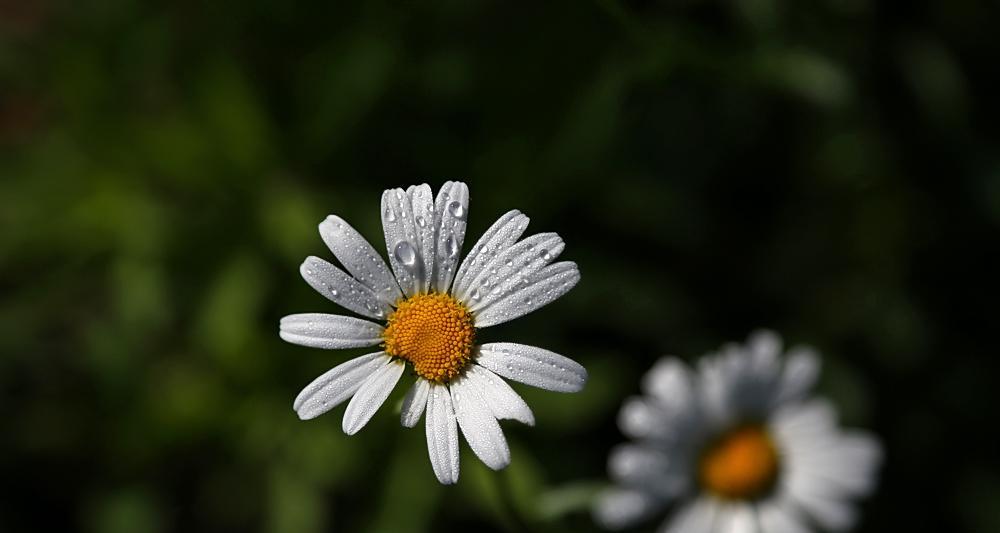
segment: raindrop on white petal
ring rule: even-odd
[[[416,264],[416,250],[408,241],[401,241],[394,247],[394,254],[397,260],[399,260],[404,266],[411,267]]]
[[[479,290],[480,289],[475,289],[472,294],[471,296],[472,300],[477,301],[481,300],[481,294]]]
[[[446,248],[449,258],[455,258],[459,253],[459,245],[453,234],[447,238],[446,244]]]
[[[418,215],[418,216],[414,217],[418,225],[422,228],[426,226],[426,222],[424,218],[424,217]]]
[[[544,249],[543,248],[540,252],[539,256],[540,256],[542,260],[547,261],[551,261],[552,257],[548,250]]]
[[[396,220],[396,215],[394,211],[389,207],[386,207],[386,209],[384,215],[387,221],[391,222],[395,222]]]
[[[466,213],[465,207],[458,201],[454,201],[448,204],[448,208],[449,212],[457,219],[464,220]]]

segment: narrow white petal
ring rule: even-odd
[[[665,526],[662,530],[666,533],[712,533],[714,524],[720,511],[719,504],[711,497],[701,497],[683,506]]]
[[[512,380],[548,390],[560,392],[576,392],[582,389],[587,379],[587,372],[582,366],[570,359],[550,351],[531,346],[513,343],[488,343],[480,346],[478,356],[475,362],[499,375]]]
[[[466,230],[466,223],[469,207],[469,190],[465,183],[448,181],[440,189],[435,201],[436,253],[434,271],[434,279],[432,288],[439,292],[447,292],[456,273]]]
[[[679,459],[683,457],[679,454],[668,455],[665,451],[642,445],[625,444],[617,446],[609,455],[608,470],[611,478],[620,484],[635,487],[641,487],[663,499],[671,499],[683,493],[689,487],[690,469]]]
[[[415,241],[418,245],[418,259],[421,263],[419,270],[420,275],[417,285],[417,292],[428,292],[432,285],[435,274],[436,242],[437,230],[434,200],[431,188],[426,183],[418,186],[412,186],[407,191],[407,196],[410,202],[413,215],[413,226],[416,237]]]
[[[301,275],[315,290],[335,303],[347,309],[370,318],[383,319],[392,311],[392,307],[378,296],[368,287],[360,282],[350,275],[328,262],[315,256],[310,256],[303,263],[300,268]]]
[[[506,322],[527,314],[550,303],[565,294],[575,286],[580,279],[580,274],[575,262],[559,262],[548,266],[526,278],[527,282],[504,297],[483,308],[477,313],[475,318],[477,327],[482,328]]]
[[[303,389],[293,403],[293,408],[301,419],[306,420],[316,417],[335,407],[353,395],[365,380],[369,376],[388,360],[388,356],[382,352],[377,352],[352,359],[333,368],[317,378]]]
[[[459,426],[466,440],[475,454],[491,469],[498,470],[505,468],[510,463],[510,451],[504,435],[497,420],[484,400],[474,382],[470,381],[464,376],[451,382],[450,386],[455,412]]]
[[[404,427],[414,427],[422,416],[426,406],[430,388],[430,382],[424,379],[418,379],[409,390],[403,401],[401,416],[401,422]]]
[[[359,318],[319,313],[305,313],[285,316],[280,321],[280,337],[288,342],[305,346],[327,349],[339,349],[372,346],[380,343],[383,329],[380,325]]]
[[[429,457],[436,476],[442,484],[455,484],[459,477],[459,449],[457,423],[450,391],[445,385],[432,384],[427,404],[427,412],[425,424]]]
[[[879,442],[872,436],[862,432],[839,432],[824,436],[798,436],[789,438],[787,433],[781,435],[782,439],[779,443],[783,449],[785,461],[793,475],[803,477],[803,482],[813,485],[824,485],[823,491],[835,493],[840,496],[855,496],[867,494],[873,489],[877,480],[877,470],[881,462],[882,452]]]
[[[594,518],[602,526],[608,529],[617,530],[632,526],[649,517],[662,508],[665,502],[656,499],[650,494],[637,490],[613,488],[605,491],[598,496],[594,512]]]
[[[385,190],[382,197],[382,217],[384,234],[391,266],[400,288],[406,296],[411,296],[419,291],[426,274],[424,270],[424,261],[420,254],[421,245],[417,234],[410,196],[400,189]]]
[[[383,259],[368,241],[344,220],[337,216],[331,214],[319,226],[320,236],[348,272],[361,283],[370,289],[383,303],[393,305],[402,295],[397,282]]]
[[[857,518],[857,513],[852,504],[843,499],[838,499],[825,494],[818,494],[810,492],[803,492],[793,491],[791,496],[799,507],[801,508],[826,530],[833,531],[842,531],[850,529],[855,523]]]
[[[642,379],[642,389],[648,395],[658,399],[666,406],[679,410],[687,409],[694,400],[693,379],[690,368],[681,360],[673,357],[666,357],[660,359]]]
[[[404,370],[404,364],[397,360],[390,360],[389,362],[376,370],[360,387],[347,406],[342,423],[342,430],[349,435],[353,435],[365,425],[390,395]]]
[[[758,529],[755,512],[752,506],[744,502],[731,502],[722,507],[718,517],[718,521],[713,529],[717,533],[758,533]]]
[[[484,267],[494,256],[515,243],[527,227],[529,221],[528,217],[516,210],[512,210],[500,217],[482,236],[462,262],[455,277],[452,294],[462,301],[469,301],[470,294],[469,287],[470,283],[481,274]]]
[[[761,530],[765,533],[809,533],[809,529],[804,524],[793,507],[779,500],[772,500],[763,502],[757,506],[759,523]]]
[[[800,400],[814,385],[819,375],[820,367],[820,360],[818,354],[812,349],[808,347],[796,347],[789,351],[786,359],[777,394],[775,405]]]
[[[553,261],[565,249],[565,244],[557,233],[543,233],[530,236],[501,252],[486,265],[483,271],[470,285],[469,309],[475,312],[494,303],[528,283],[532,276]]]
[[[478,386],[481,393],[497,419],[512,419],[533,426],[535,421],[532,411],[520,396],[501,378],[491,371],[477,364],[468,366],[465,376]]]

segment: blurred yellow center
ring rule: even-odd
[[[777,477],[779,466],[779,459],[773,442],[765,429],[758,425],[746,425],[737,428],[723,435],[709,446],[702,454],[699,473],[702,485],[708,490],[723,498],[741,500],[755,499],[771,489]]]
[[[472,315],[466,307],[449,295],[440,293],[417,294],[400,302],[394,312],[389,316],[387,326],[383,334],[385,350],[389,355],[401,358],[410,362],[419,376],[430,381],[446,382],[456,377],[470,360],[474,343],[475,332]]]

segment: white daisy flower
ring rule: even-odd
[[[349,436],[361,430],[385,401],[409,365],[417,379],[404,398],[401,420],[405,427],[414,427],[426,410],[426,434],[431,465],[441,484],[455,483],[459,476],[459,428],[475,454],[490,468],[501,469],[510,463],[510,451],[497,419],[513,419],[532,426],[535,418],[526,403],[501,377],[560,393],[580,391],[588,378],[585,368],[568,358],[540,348],[510,342],[476,344],[476,331],[523,316],[565,295],[581,278],[575,262],[554,262],[565,246],[556,233],[541,233],[519,240],[530,219],[515,209],[496,220],[459,265],[469,205],[468,186],[459,182],[446,182],[435,198],[427,184],[384,191],[380,205],[391,270],[372,246],[344,220],[332,214],[319,225],[320,235],[345,270],[317,257],[308,257],[299,269],[306,282],[333,302],[368,319],[319,313],[288,315],[280,321],[280,337],[289,342],[316,348],[333,349],[378,346],[382,349],[340,364],[314,380],[297,397],[292,406],[301,419],[313,419],[349,399],[341,427]]]
[[[609,473],[617,485],[600,496],[595,507],[595,519],[610,530],[624,528],[670,507],[672,514],[660,530],[666,533],[794,533],[823,529],[836,532],[852,526],[857,515],[851,500],[872,491],[882,453],[877,439],[865,433],[838,429],[835,409],[828,402],[806,396],[820,372],[818,357],[810,348],[792,348],[783,364],[779,359],[782,349],[781,338],[772,332],[752,334],[746,345],[730,345],[702,359],[696,372],[674,357],[661,359],[641,382],[645,395],[627,400],[620,413],[619,426],[635,442],[618,446],[609,456]]]

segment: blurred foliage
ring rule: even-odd
[[[1000,218],[996,4],[982,1],[932,2],[713,0],[556,2],[510,5],[499,2],[373,3],[187,2],[0,0],[0,478],[0,529],[109,532],[222,531],[312,532],[317,531],[594,530],[584,507],[603,481],[606,452],[622,438],[615,426],[616,408],[659,354],[693,357],[765,325],[824,351],[823,393],[837,400],[846,423],[874,428],[889,448],[880,493],[865,506],[864,531],[993,531],[999,527],[1000,472],[993,465],[999,442],[995,421],[997,241]],[[302,385],[352,354],[305,349],[279,341],[276,322],[285,313],[334,310],[297,277],[298,264],[307,254],[327,255],[314,227],[330,211],[343,216],[378,244],[378,200],[383,187],[466,178],[472,191],[470,241],[505,210],[517,207],[534,217],[533,228],[562,233],[584,279],[567,297],[523,320],[482,332],[486,340],[514,339],[562,352],[586,364],[592,380],[578,396],[519,388],[537,415],[535,429],[505,423],[514,459],[508,471],[492,473],[463,448],[461,481],[457,487],[439,487],[429,467],[422,430],[404,430],[388,406],[355,438],[340,433],[339,410],[305,424],[289,408]]]

